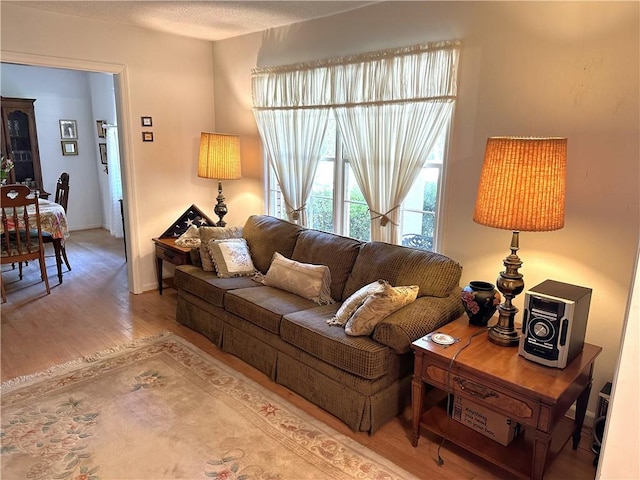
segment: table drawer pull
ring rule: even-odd
[[[493,397],[498,397],[498,394],[494,391],[484,386],[456,376],[454,380],[462,391],[474,397],[478,398],[485,399]]]

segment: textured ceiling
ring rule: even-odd
[[[10,2],[26,7],[55,12],[103,21],[129,25],[190,37],[214,41],[327,16],[361,7],[376,2],[370,1],[120,1],[95,0],[91,1],[28,1]]]

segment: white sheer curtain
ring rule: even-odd
[[[332,90],[337,121],[354,175],[369,207],[371,218],[371,240],[400,243],[400,206],[425,163],[428,155],[440,133],[448,124],[454,108],[459,42],[438,42],[395,50],[367,54],[331,67],[334,82]]]
[[[326,128],[329,108],[323,109],[275,110],[256,110],[255,115],[261,136],[267,150],[268,155],[286,204],[286,209],[289,220],[307,226],[306,203],[310,195],[317,166],[320,155],[320,149]]]
[[[117,238],[124,238],[120,202],[122,198],[122,190],[120,160],[117,127],[113,125],[105,125],[107,149],[107,164],[109,185],[110,213],[109,217],[107,221],[111,235]]]
[[[266,149],[286,204],[288,219],[307,227],[306,203],[310,195],[330,111],[329,107],[321,107],[329,96],[326,69],[301,69],[294,67],[255,69],[252,73],[252,84],[255,116],[261,137]]]
[[[330,109],[334,111],[356,180],[365,197],[371,213],[371,236],[373,240],[399,243],[399,208],[423,165],[436,139],[451,118],[457,89],[457,71],[460,41],[445,41],[281,67],[254,69],[252,79],[254,110],[260,133],[270,158],[286,203],[290,219],[296,219],[298,211],[304,213],[305,203],[310,192]],[[307,225],[303,214],[301,224]]]

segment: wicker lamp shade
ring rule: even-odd
[[[235,135],[202,132],[201,136],[199,157],[197,174],[199,177],[222,180],[241,178],[241,170],[240,153],[239,136]]]
[[[477,223],[497,228],[515,231],[548,231],[560,229],[564,226],[565,184],[567,149],[567,138],[491,137],[487,141],[484,162],[479,185],[473,220]]]

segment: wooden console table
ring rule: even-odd
[[[460,446],[521,478],[542,479],[546,468],[550,464],[569,438],[573,437],[573,449],[577,448],[591,388],[593,367],[601,348],[586,343],[582,352],[564,369],[551,368],[528,360],[518,354],[517,348],[503,347],[491,343],[484,332],[471,339],[470,345],[460,351],[453,362],[451,360],[473,334],[486,328],[470,326],[466,315],[438,330],[461,340],[446,348],[433,342],[426,335],[412,344],[415,354],[414,374],[412,382],[412,444],[417,447],[421,427]],[[446,392],[464,397],[522,424],[525,431],[506,447],[450,418],[446,411]],[[575,422],[564,415],[576,401]],[[428,384],[435,387],[425,399]]]
[[[157,278],[159,294],[162,295],[163,287],[163,280],[162,276],[163,270],[163,261],[167,261],[175,265],[191,264],[190,255],[190,248],[186,248],[175,245],[176,238],[154,238],[156,259],[156,264]]]

